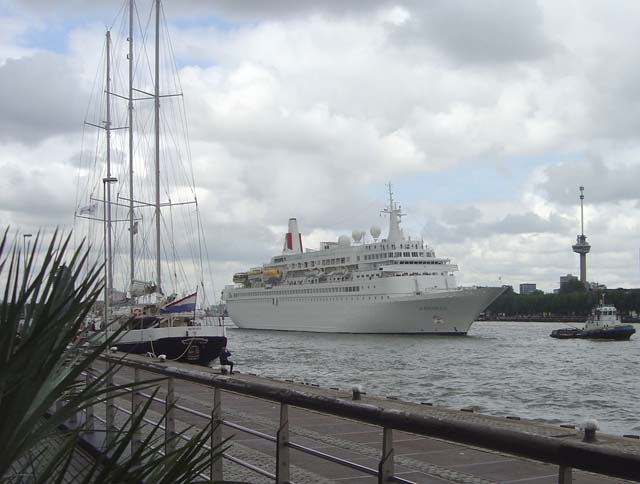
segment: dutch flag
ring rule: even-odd
[[[173,313],[190,312],[194,312],[196,307],[197,292],[192,294],[168,304],[160,309],[161,313]]]

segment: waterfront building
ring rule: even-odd
[[[561,290],[568,284],[573,281],[577,281],[578,277],[573,275],[569,273],[570,274],[568,274],[564,276],[560,276],[560,290]]]
[[[520,289],[519,291],[521,295],[531,294],[535,292],[537,289],[537,287],[535,283],[521,283],[520,285]]]

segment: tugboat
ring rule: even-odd
[[[562,339],[579,338],[586,339],[625,340],[629,340],[631,336],[635,333],[635,328],[630,324],[622,324],[619,313],[613,305],[606,305],[601,302],[593,311],[587,320],[583,329],[575,328],[563,328],[552,331],[550,336],[555,338]]]
[[[591,315],[587,320],[584,329],[578,334],[578,338],[589,339],[628,340],[635,332],[635,328],[630,324],[622,324],[620,315],[614,306],[601,304],[595,308]]]

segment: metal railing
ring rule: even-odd
[[[558,484],[572,483],[572,468],[612,477],[636,480],[640,478],[640,455],[627,453],[612,448],[574,441],[568,441],[480,424],[377,407],[372,405],[280,388],[265,384],[221,377],[202,371],[184,369],[104,355],[100,359],[108,365],[117,365],[133,369],[135,382],[142,381],[142,371],[158,374],[167,378],[165,399],[132,389],[131,410],[117,406],[114,400],[107,401],[104,420],[98,417],[91,406],[85,411],[86,429],[93,430],[95,419],[103,422],[107,440],[114,438],[116,410],[131,415],[139,411],[144,399],[152,399],[166,407],[165,426],[159,428],[165,431],[165,452],[169,452],[176,443],[176,427],[175,412],[180,411],[212,421],[211,443],[206,450],[219,449],[223,442],[222,427],[226,426],[272,442],[276,445],[275,474],[244,461],[225,452],[223,458],[281,484],[290,483],[290,448],[377,477],[379,483],[412,483],[394,474],[394,452],[393,431],[398,430],[495,451],[551,464],[558,465]],[[289,422],[289,410],[291,406],[349,419],[383,428],[382,449],[377,470],[290,441]],[[223,419],[221,397],[223,391],[280,403],[278,430],[274,436]],[[207,386],[214,389],[212,413],[204,413],[178,404],[174,388],[176,379]],[[223,459],[212,459],[209,477],[213,480],[223,480]],[[132,441],[132,452],[141,440],[139,436]],[[179,433],[180,438],[188,440],[188,436]],[[144,420],[155,425],[159,423]]]

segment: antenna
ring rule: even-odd
[[[583,210],[584,196],[584,186],[580,186],[579,188],[580,192],[581,215],[581,235],[585,236],[584,235],[584,214]]]
[[[387,240],[392,243],[404,240],[404,237],[399,226],[401,219],[401,217],[405,214],[401,213],[401,207],[397,206],[393,199],[393,194],[391,182],[390,181],[387,185],[389,193],[389,206],[381,211],[381,213],[389,214],[389,230]]]

